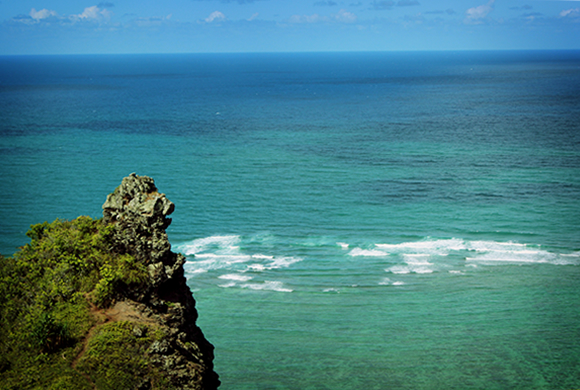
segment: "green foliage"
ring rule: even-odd
[[[33,242],[35,242],[39,241],[44,237],[45,229],[47,229],[50,225],[45,221],[44,223],[40,224],[31,225],[31,226],[30,230],[26,233],[27,236],[31,238]]]
[[[106,248],[108,238],[107,233],[109,232],[101,222],[85,216],[72,221],[65,221],[57,220],[50,224],[47,223],[32,225],[27,234],[31,239],[31,243],[25,246],[16,256],[20,261],[31,265],[52,267],[60,265],[62,270],[82,275],[90,272],[99,261]]]
[[[66,301],[76,292],[91,293],[98,306],[105,306],[118,297],[118,293],[131,288],[138,288],[147,282],[148,274],[145,266],[137,262],[129,255],[119,255],[111,252],[111,237],[114,230],[113,226],[103,224],[101,220],[95,220],[84,216],[71,221],[57,220],[50,224],[46,223],[32,225],[27,234],[32,241],[15,254],[21,273],[38,283],[39,289],[43,291],[40,304],[47,307],[58,301]]]
[[[31,334],[34,345],[41,353],[50,353],[54,352],[70,343],[71,339],[69,332],[69,328],[67,324],[55,320],[52,314],[46,312],[41,314],[37,321],[33,326]]]
[[[100,280],[96,283],[93,293],[93,299],[96,304],[100,306],[104,306],[111,302],[116,296],[120,292],[126,291],[132,287],[141,286],[147,282],[148,278],[147,268],[141,263],[136,261],[132,256],[125,254],[109,259],[102,264],[99,269]]]
[[[47,359],[45,354],[38,359],[28,361],[26,366],[18,370],[10,370],[4,373],[0,377],[0,388],[3,390],[22,390],[27,389],[42,390],[51,389],[90,390],[94,390],[93,384],[81,374],[70,366],[70,361],[53,359]]]
[[[101,278],[96,285],[93,293],[94,299],[97,304],[101,306],[109,302],[113,295],[113,291],[114,283],[116,278],[115,273],[112,268],[109,264],[105,264],[101,267],[100,274]]]
[[[126,389],[136,388],[144,378],[154,383],[156,389],[169,389],[168,385],[163,381],[155,367],[148,365],[147,350],[153,342],[163,337],[162,333],[150,327],[142,326],[139,332],[134,332],[135,324],[127,321],[119,321],[102,325],[91,339],[86,352],[77,367],[82,372],[89,376],[99,389],[112,390],[121,388]]]
[[[148,275],[146,267],[129,255],[122,255],[112,252],[111,238],[114,230],[113,226],[106,225],[100,220],[94,220],[88,217],[80,217],[71,221],[57,220],[53,222],[32,225],[27,235],[32,240],[11,258],[0,257],[0,389],[94,389],[94,383],[73,366],[76,358],[82,354],[85,340],[96,321],[90,313],[91,303],[103,307],[146,286]],[[112,377],[115,369],[123,370],[127,367],[136,370],[143,362],[139,360],[109,369],[106,374]],[[122,343],[136,341],[130,338],[116,337],[122,344],[116,344],[120,349],[135,352]],[[119,375],[134,374],[142,371],[123,371]],[[94,360],[88,359],[85,364],[94,364]],[[144,348],[144,340],[137,348]]]

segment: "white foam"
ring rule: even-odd
[[[250,276],[241,274],[227,274],[219,276],[219,279],[231,280],[234,281],[245,282],[250,280],[254,277]]]
[[[294,257],[281,257],[279,258],[273,258],[272,262],[265,268],[268,269],[273,269],[286,268],[295,263],[302,261],[302,258]]]
[[[248,269],[258,272],[261,272],[267,270],[273,270],[283,268],[287,268],[291,265],[298,262],[302,261],[302,258],[294,257],[282,257],[278,258],[274,257],[269,257],[266,259],[271,260],[269,264],[256,263],[248,265]]]
[[[236,283],[234,282],[230,282],[230,283],[222,285],[218,285],[218,287],[227,288],[235,287],[236,285]]]
[[[379,285],[385,285],[400,286],[405,284],[404,282],[400,281],[390,281],[392,280],[388,278],[384,278],[380,283],[379,281]]]
[[[196,259],[209,259],[215,261],[227,263],[229,264],[246,262],[252,259],[251,256],[239,254],[240,255],[223,255],[212,253],[206,253],[204,254],[200,254],[196,255]],[[194,260],[193,263],[198,262]]]
[[[262,264],[250,264],[249,266],[248,264],[248,269],[253,270],[251,271],[261,272],[265,270],[267,268]]]
[[[376,244],[375,246],[380,249],[387,249],[393,252],[399,253],[416,254],[430,254],[445,255],[453,251],[461,251],[470,250],[481,251],[498,250],[515,249],[520,250],[528,245],[511,242],[481,241],[468,241],[455,238],[445,239],[428,240],[412,242],[406,242],[398,244]]]
[[[196,274],[207,273],[208,271],[207,269],[199,268],[189,269],[192,267],[188,267],[187,264],[192,264],[190,263],[186,263],[185,269],[186,268],[188,273],[191,274]]]
[[[400,265],[396,265],[389,268],[385,269],[386,272],[390,272],[396,274],[409,274],[411,271],[409,267],[407,266]]]
[[[508,242],[486,241],[469,241],[466,245],[468,250],[474,250],[480,252],[494,251],[499,250],[499,251],[510,250],[521,250],[527,246],[526,244],[516,243],[510,241]]]
[[[291,292],[294,290],[286,288],[283,287],[283,283],[278,281],[265,281],[264,283],[260,284],[256,283],[246,284],[241,285],[240,287],[244,288],[248,288],[254,290],[265,290],[281,292]]]
[[[377,248],[390,250],[390,251],[399,253],[403,252],[408,253],[417,253],[417,252],[433,254],[446,253],[450,251],[457,251],[466,249],[465,241],[460,239],[453,238],[451,239],[429,240],[424,241],[408,242],[397,244],[375,244]]]
[[[254,254],[250,256],[254,259],[261,259],[270,260],[274,258],[274,256],[265,255],[261,254]]]
[[[176,246],[187,255],[194,255],[195,257],[187,262],[187,271],[191,274],[197,274],[213,270],[225,269],[236,270],[249,270],[258,271],[273,270],[281,268],[286,268],[293,264],[302,260],[301,258],[289,256],[277,257],[262,253],[249,254],[245,253],[240,249],[239,244],[241,240],[240,236],[234,235],[227,235],[223,236],[213,236],[197,239],[185,244]],[[253,261],[256,263],[247,265],[244,264]]]
[[[204,254],[202,255],[198,255],[194,260],[186,262],[186,269],[189,274],[197,274],[207,272],[211,270],[228,269],[234,269],[238,268],[247,261],[251,260],[251,256],[241,255],[226,255]]]
[[[375,244],[376,249],[371,250],[370,255],[375,251],[388,251],[393,255],[402,256],[406,263],[410,265],[408,272],[423,273],[433,272],[430,268],[420,269],[414,269],[413,266],[420,265],[426,266],[433,265],[428,262],[420,262],[416,259],[429,256],[445,257],[451,254],[462,256],[469,262],[506,263],[549,263],[558,265],[563,264],[577,264],[580,259],[580,251],[567,254],[559,254],[547,251],[534,245],[509,241],[505,242],[477,240],[472,241],[452,238],[450,239],[439,239],[410,242],[405,242],[397,244]],[[396,272],[402,272],[402,269],[395,269]]]
[[[561,256],[542,249],[530,249],[527,244],[516,243],[512,242],[478,241],[473,241],[469,243],[469,249],[476,252],[476,256],[472,256],[466,257],[466,261],[472,261],[506,263],[544,263],[561,264]]]
[[[349,252],[349,255],[353,257],[357,257],[361,256],[368,257],[385,257],[389,255],[389,253],[379,250],[374,249],[368,250],[363,249],[359,248],[355,248]]]
[[[224,236],[212,236],[193,240],[193,241],[176,246],[176,249],[186,255],[196,255],[210,249],[216,249],[237,251],[238,247],[236,246],[240,241],[240,236],[236,235],[228,235]]]
[[[530,263],[558,263],[558,255],[544,250],[530,249],[521,249],[527,246],[523,244],[503,243],[488,243],[484,246],[478,243],[476,251],[476,256],[466,257],[466,261],[495,262],[507,262]]]
[[[552,260],[555,260],[555,256],[549,256],[546,258],[542,256],[535,255],[531,255],[528,253],[521,253],[514,251],[494,251],[479,255],[475,257],[466,257],[466,261],[485,262],[501,262],[524,263],[548,263]]]
[[[229,235],[225,236],[212,236],[193,240],[193,241],[178,246],[176,247],[186,255],[195,255],[194,259],[187,262],[187,269],[190,274],[196,274],[218,269],[231,268],[251,260],[251,256],[241,253],[237,245],[241,241],[240,236],[234,235]]]
[[[403,254],[403,257],[408,266],[411,273],[426,274],[433,273],[434,271],[430,266],[435,265],[427,260],[432,256],[428,254],[419,254]]]
[[[395,275],[416,274],[431,274],[435,272],[447,272],[451,275],[464,275],[465,270],[458,266],[458,261],[465,260],[464,267],[498,266],[512,264],[532,264],[536,263],[563,264],[580,264],[580,251],[565,253],[551,252],[538,245],[506,241],[467,240],[452,238],[450,239],[429,239],[413,242],[405,242],[397,244],[383,244],[352,246],[345,242],[336,242],[335,248],[344,250],[343,255],[348,255],[354,258],[373,258],[375,262],[384,262],[385,271],[395,280]],[[291,292],[280,282],[256,282],[253,277],[263,272],[264,278],[277,278],[272,271],[288,268],[304,259],[292,256],[275,256],[267,251],[271,246],[258,246],[254,240],[250,246],[241,245],[242,239],[236,235],[219,235],[199,239],[177,246],[186,254],[195,255],[195,258],[189,257],[185,266],[188,277],[202,277],[219,278],[224,288],[236,286],[249,289]],[[377,282],[381,285],[398,285],[388,278]],[[217,274],[212,272],[209,277],[201,274],[218,270]],[[251,253],[247,248],[255,248]],[[333,292],[331,288],[324,292]]]
[[[411,273],[420,274],[429,274],[435,271],[431,268],[424,266],[424,264],[409,264],[407,265],[396,265],[389,268],[385,269],[386,272],[397,274],[407,274]],[[427,263],[428,266],[433,264]]]
[[[431,255],[421,254],[403,254],[403,257],[406,263],[413,266],[424,265],[432,265],[434,264],[427,261],[427,260],[430,256]]]
[[[340,291],[336,288],[326,288],[328,289],[324,289],[323,292],[328,292],[339,293]]]
[[[559,254],[557,259],[554,262],[554,264],[561,265],[580,265],[580,251],[576,252],[564,254]]]

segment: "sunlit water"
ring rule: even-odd
[[[8,256],[24,243],[29,224],[87,214],[98,218],[106,196],[131,172],[151,176],[176,207],[169,233],[174,250],[187,255],[186,272],[200,311],[199,324],[216,348],[216,368],[226,389],[570,389],[580,387],[580,52],[444,52],[434,53],[254,54],[210,55],[0,57],[0,252]]]

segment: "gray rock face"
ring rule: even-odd
[[[171,247],[165,229],[171,224],[171,219],[167,218],[174,210],[174,204],[167,199],[164,194],[160,194],[151,178],[144,176],[138,176],[134,173],[123,179],[122,183],[113,193],[109,194],[106,201],[103,205],[103,214],[105,223],[114,223],[118,226],[117,250],[131,254],[146,264],[155,263],[172,260]]]
[[[115,225],[116,229],[113,239],[114,251],[120,253],[128,253],[147,266],[151,282],[150,287],[157,288],[174,277],[178,279],[182,276],[185,259],[182,255],[173,253],[165,230],[171,224],[171,219],[166,217],[174,211],[175,205],[166,198],[164,194],[159,193],[152,178],[145,176],[138,176],[134,173],[123,179],[122,183],[113,193],[109,194],[106,201],[103,205],[103,218],[105,223]]]
[[[217,389],[220,383],[218,376],[213,370],[214,347],[205,338],[201,330],[196,326],[197,314],[194,299],[184,276],[183,266],[185,259],[183,255],[173,253],[165,230],[172,221],[166,217],[174,211],[174,204],[158,191],[152,178],[144,176],[138,176],[134,173],[123,179],[122,184],[109,194],[103,206],[104,223],[115,225],[112,239],[113,251],[120,254],[130,254],[148,268],[149,282],[137,291],[127,291],[124,298],[136,302],[143,315],[154,320],[168,335],[164,340],[154,343],[149,350],[150,361],[165,371],[170,382],[178,389],[204,390]]]

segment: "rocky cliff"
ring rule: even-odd
[[[103,206],[103,219],[82,216],[70,221],[59,220],[32,225],[27,234],[31,240],[12,257],[0,259],[0,386],[2,390],[32,389],[117,390],[215,390],[221,384],[213,368],[214,349],[196,324],[197,316],[194,299],[184,276],[184,256],[172,252],[166,232],[174,206],[155,186],[152,178],[131,174],[109,195]]]
[[[216,389],[219,385],[218,375],[213,371],[213,347],[205,338],[202,332],[196,324],[197,316],[194,299],[184,276],[184,255],[172,253],[166,230],[172,221],[168,217],[174,210],[174,204],[158,191],[152,178],[131,174],[109,195],[103,206],[103,219],[105,223],[115,227],[111,239],[112,250],[116,253],[130,255],[147,267],[149,282],[121,292],[121,299],[132,303],[140,318],[145,318],[163,329],[166,337],[153,343],[149,350],[151,362],[163,369],[170,383],[180,389]]]

